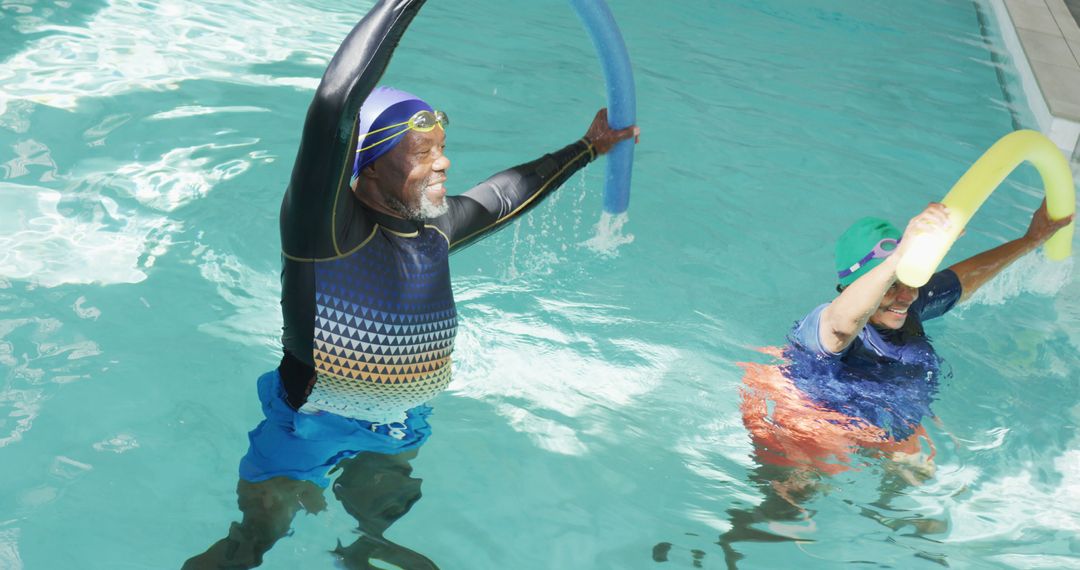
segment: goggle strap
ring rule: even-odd
[[[426,112],[422,110],[417,113],[407,121],[394,124],[378,129],[369,132],[364,135],[364,139],[374,134],[398,127],[405,126],[404,129],[365,147],[356,149],[356,155],[388,141],[403,134],[411,129],[423,132],[428,132],[438,126],[444,130],[443,121],[439,120],[439,112],[434,112],[428,111],[435,119],[436,123],[429,128],[420,128],[413,125],[416,115]]]
[[[381,132],[404,125],[408,125],[412,119],[410,119],[404,122],[397,123],[378,129],[369,132],[365,134],[365,138],[373,134]]]
[[[893,253],[898,245],[900,241],[890,238],[884,238],[875,245],[874,249],[860,260],[848,268],[838,272],[838,277],[843,278],[849,276],[857,271],[867,263],[873,259],[878,258],[877,252],[880,248],[885,254],[881,258],[887,257]],[[880,247],[882,243],[888,241],[892,241],[894,245],[894,249],[887,252]]]
[[[380,140],[379,141],[365,147],[361,148],[356,151],[356,155],[388,141],[397,137],[409,131],[408,127],[400,131]],[[407,124],[406,122],[401,124]],[[394,125],[399,127],[400,125]],[[385,130],[384,128],[379,130]]]

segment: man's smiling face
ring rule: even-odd
[[[411,131],[405,134],[402,142],[366,168],[362,175],[373,183],[375,198],[386,209],[405,219],[416,221],[425,221],[445,214],[448,209],[445,184],[450,161],[444,153],[446,137],[445,132],[440,126],[427,132]]]

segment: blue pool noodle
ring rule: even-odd
[[[616,130],[635,124],[636,119],[636,97],[631,65],[624,41],[609,8],[604,0],[569,0],[585,27],[598,53],[605,78],[607,91],[609,125]],[[603,202],[604,211],[613,214],[624,213],[628,206],[633,160],[634,140],[621,141],[609,151]]]

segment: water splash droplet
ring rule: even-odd
[[[622,229],[629,219],[628,214],[624,213],[614,215],[604,212],[595,227],[596,233],[593,237],[583,243],[589,249],[604,256],[613,257],[618,255],[618,247],[634,242],[635,237],[631,234],[624,234]]]

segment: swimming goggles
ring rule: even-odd
[[[437,126],[445,130],[449,125],[449,120],[447,115],[441,111],[435,111],[421,110],[416,113],[407,121],[394,124],[368,132],[365,136],[365,141],[370,135],[401,127],[405,128],[363,148],[359,148],[356,152],[358,154],[391,140],[411,130],[422,132],[430,132]]]
[[[879,259],[889,257],[896,249],[900,240],[891,238],[886,238],[879,241],[870,253],[848,268],[838,272],[838,278],[844,278],[856,272],[873,259]],[[892,246],[885,250],[884,246]]]

